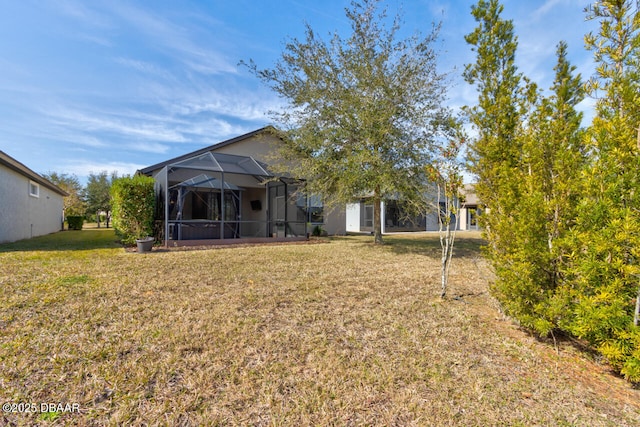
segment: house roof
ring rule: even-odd
[[[177,184],[170,188],[178,187],[195,188],[222,189],[223,181],[209,176],[205,174],[201,174]],[[228,190],[241,190],[241,188],[233,184],[224,181],[224,188]]]
[[[14,171],[17,172],[35,182],[59,194],[64,197],[69,195],[69,194],[45,178],[33,171],[23,164],[2,151],[0,151],[0,164],[5,166]]]
[[[465,198],[464,204],[468,206],[476,205],[480,204],[479,200],[475,191],[475,184],[465,184],[461,190],[461,192]]]
[[[148,175],[154,171],[162,168],[166,166],[178,163],[201,155],[211,151],[217,149],[248,139],[263,133],[276,132],[276,129],[272,126],[267,126],[248,133],[211,145],[195,151],[191,152],[139,170],[138,173]]]
[[[206,171],[233,173],[245,175],[264,176],[272,176],[259,162],[251,157],[220,153],[208,151],[207,152],[173,163],[166,165],[172,168],[190,169]]]

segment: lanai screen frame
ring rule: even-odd
[[[279,177],[268,171],[266,166],[257,161],[253,157],[222,153],[210,152],[210,151],[164,165],[154,176],[156,183],[156,193],[164,197],[162,210],[165,245],[169,242],[170,206],[170,174],[180,171],[185,175],[175,181],[182,182],[202,174],[215,174],[220,176],[221,206],[222,214],[220,224],[220,239],[224,239],[225,221],[224,215],[225,203],[224,199],[226,182],[242,188],[243,186],[226,179],[233,176],[246,177],[251,177],[256,180],[253,186],[247,188],[258,188],[264,185],[267,205],[269,204],[269,183],[279,181],[284,177]],[[265,219],[268,224],[270,220],[268,213]],[[305,224],[305,236],[307,233],[307,225]]]
[[[177,190],[176,211],[176,220],[179,225],[178,232],[178,240],[182,240],[181,229],[183,222],[184,203],[186,196],[190,193],[196,193],[200,190],[217,190],[220,194],[219,198],[220,207],[220,216],[222,219],[221,223],[224,224],[227,204],[225,196],[229,194],[234,202],[236,216],[239,211],[241,206],[241,194],[244,189],[228,182],[224,182],[203,173],[174,185],[170,186],[169,190]],[[240,222],[235,220],[234,238],[238,237],[240,233]],[[221,226],[220,236],[225,235],[226,229]],[[221,220],[213,220],[217,222]]]

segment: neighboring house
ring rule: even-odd
[[[438,231],[438,219],[436,213],[431,213],[426,215],[410,216],[403,210],[401,201],[397,200],[389,200],[381,202],[381,223],[382,233],[401,232],[430,231]],[[348,204],[346,210],[346,231],[356,233],[368,233],[374,231],[373,224],[374,206],[371,198],[364,198],[359,201],[354,203]]]
[[[188,244],[192,242],[209,243],[245,240],[257,241],[276,238],[305,238],[317,224],[330,234],[345,234],[345,211],[335,210],[327,213],[319,197],[306,197],[298,191],[301,181],[282,176],[277,176],[271,172],[268,165],[278,163],[276,146],[282,143],[271,127],[266,127],[151,166],[137,172],[154,177],[156,184],[157,208],[156,216],[158,227],[162,232],[166,244]]]
[[[2,202],[0,206],[0,243],[15,241],[60,231],[63,226],[63,197],[68,196],[66,192],[5,153],[0,150],[0,198]]]
[[[410,216],[404,212],[401,201],[389,200],[381,204],[381,219],[382,233],[425,231],[439,231],[437,212],[433,212],[426,215]],[[370,198],[364,198],[359,201],[347,205],[346,212],[346,232],[362,233],[373,232],[373,204]],[[478,230],[477,218],[481,212],[473,184],[465,184],[461,190],[461,205],[456,226],[456,230]]]
[[[467,184],[463,186],[461,193],[463,197],[459,216],[458,229],[461,230],[480,230],[478,219],[483,212],[481,205],[475,191],[475,184]]]

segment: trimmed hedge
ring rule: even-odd
[[[73,230],[82,230],[84,221],[84,217],[82,216],[67,216],[68,229]]]
[[[122,243],[128,245],[132,245],[136,243],[136,239],[141,239],[153,235],[153,230],[155,203],[154,178],[141,175],[137,175],[132,177],[125,177],[117,179],[112,183],[111,189],[113,226]]]

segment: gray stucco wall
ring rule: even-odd
[[[0,164],[0,243],[9,242],[51,233],[61,230],[63,210],[63,197],[40,184],[39,186],[39,197],[29,196],[30,179]]]

